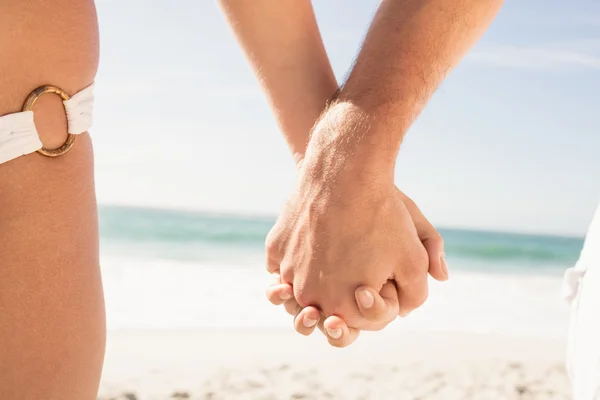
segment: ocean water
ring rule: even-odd
[[[181,211],[158,210],[128,207],[100,206],[101,258],[106,297],[109,329],[136,328],[169,328],[215,326],[292,326],[291,318],[280,308],[269,305],[264,296],[264,290],[269,280],[264,268],[264,240],[275,219],[263,217],[241,217]],[[430,297],[427,303],[408,318],[396,321],[394,327],[406,329],[438,329],[528,333],[550,335],[563,335],[566,328],[567,308],[559,297],[561,278],[564,270],[576,262],[583,243],[583,238],[561,237],[447,229],[441,229],[452,279],[445,283],[431,282]]]

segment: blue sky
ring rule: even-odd
[[[397,185],[414,198],[434,225],[532,232],[584,234],[600,195],[600,124],[596,117],[600,102],[600,1],[527,0],[507,2],[490,30],[440,88],[405,140],[398,159]],[[162,1],[130,0],[97,0],[102,42],[100,71],[97,80],[97,110],[93,135],[95,144],[98,198],[101,203],[137,205],[260,214],[276,214],[294,185],[295,173],[289,154],[256,81],[214,1],[199,0]],[[340,80],[347,74],[378,1],[314,0],[314,5],[331,61]]]

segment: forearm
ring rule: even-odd
[[[297,160],[304,154],[310,130],[337,89],[338,85],[326,54],[310,1],[306,0],[287,1],[273,0],[240,1],[232,0],[220,0],[221,5],[230,24],[265,92],[280,127],[292,152]]]
[[[364,157],[393,165],[397,156],[402,139],[406,132],[444,78],[481,36],[489,25],[502,4],[502,0],[384,0],[375,17],[353,69],[339,96],[339,104],[330,111],[344,116],[333,120],[355,121],[337,131],[339,135],[358,136],[345,138],[343,143],[360,143],[361,149],[351,149],[356,153],[365,152]]]

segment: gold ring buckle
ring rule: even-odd
[[[32,111],[33,106],[40,97],[45,94],[50,93],[60,96],[63,101],[69,100],[72,97],[58,87],[50,85],[44,85],[34,90],[27,98],[23,107],[23,111]],[[69,134],[65,142],[61,147],[54,149],[41,148],[37,152],[47,157],[57,157],[62,155],[69,151],[75,142],[76,136],[77,135]]]

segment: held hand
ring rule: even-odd
[[[344,320],[336,316],[325,318],[315,306],[309,306],[304,308],[300,307],[293,296],[293,287],[289,284],[282,284],[279,275],[275,273],[275,281],[267,290],[267,297],[275,305],[284,304],[287,312],[295,317],[294,324],[297,331],[304,335],[310,335],[317,326],[326,336],[331,345],[337,347],[345,347],[353,343],[359,335],[360,330],[348,327]],[[358,288],[355,293],[357,305],[365,319],[371,321],[370,326],[365,326],[362,330],[377,330],[382,329],[395,319],[399,310],[396,287],[392,281],[388,281],[383,287],[379,294],[373,288],[364,287]],[[414,202],[402,192],[398,191],[402,197],[405,204],[416,227],[419,238],[428,252],[429,260],[429,272],[432,277],[443,282],[448,279],[448,272],[444,256],[444,246],[442,238],[420,211]],[[368,291],[371,295],[361,295],[363,289]]]
[[[268,238],[267,251],[270,272],[280,271],[282,282],[292,284],[295,298],[301,306],[315,305],[327,316],[336,315],[344,319],[350,326],[363,329],[367,322],[361,315],[355,300],[354,292],[358,286],[370,286],[378,292],[389,279],[393,279],[399,291],[400,314],[405,314],[420,306],[427,298],[427,281],[428,261],[427,254],[419,239],[413,222],[401,197],[395,188],[377,187],[366,188],[355,185],[350,189],[340,185],[325,187],[302,187],[292,198]]]
[[[389,280],[393,281],[398,292],[399,315],[405,315],[422,304],[428,296],[428,282],[429,258],[405,203],[406,197],[393,185],[394,151],[380,131],[381,125],[373,125],[367,114],[350,104],[340,104],[329,108],[314,129],[299,170],[298,186],[267,238],[266,245],[268,272],[279,273],[282,283],[292,285],[294,298],[301,307],[314,306],[326,317],[339,317],[350,327],[357,329],[369,329],[374,324],[363,315],[356,302],[355,290],[361,287],[372,288],[377,294]],[[339,333],[336,328],[333,338]]]
[[[275,281],[266,291],[268,299],[275,305],[283,304],[287,312],[294,317],[294,326],[297,332],[306,336],[310,335],[318,327],[328,340],[333,347],[346,347],[353,343],[359,336],[361,330],[349,327],[343,319],[337,316],[325,317],[315,306],[300,307],[293,296],[293,289],[291,285],[280,283],[278,274],[274,274]],[[379,293],[369,288],[364,288],[372,293],[372,302],[365,306],[358,302],[358,306],[366,319],[373,321],[364,330],[381,330],[398,316],[398,297],[394,281],[387,281]]]
[[[299,173],[299,184],[267,239],[268,271],[279,272],[283,283],[293,284],[295,298],[301,306],[315,305],[327,316],[335,315],[344,319],[350,326],[362,329],[366,322],[356,304],[354,293],[357,287],[365,285],[379,291],[390,278],[396,283],[401,314],[405,314],[420,306],[427,297],[428,258],[402,196],[393,184],[393,179],[388,167],[369,163],[369,154],[360,156],[364,149],[347,148],[349,141],[342,133],[346,122],[352,118],[333,113],[329,119],[322,120],[312,137]]]

